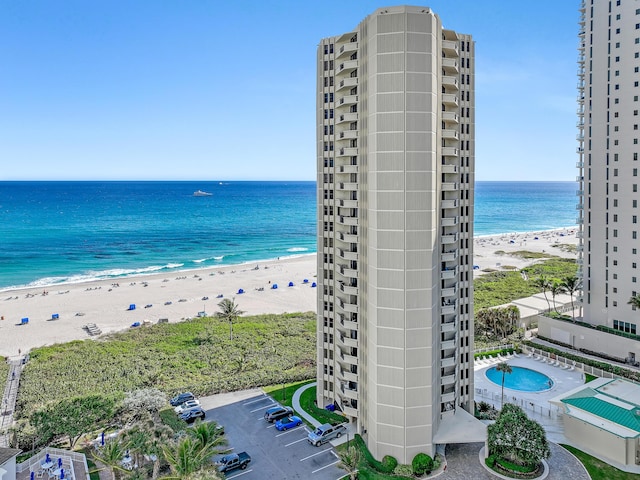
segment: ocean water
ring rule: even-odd
[[[222,265],[236,264],[316,252],[316,182],[132,182],[0,182],[0,290],[20,286],[52,285],[98,279],[115,279],[137,274],[177,271]],[[576,184],[572,182],[478,182],[476,186],[475,235],[569,227],[575,224]],[[194,197],[193,192],[200,189],[213,194],[205,197]]]

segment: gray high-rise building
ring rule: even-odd
[[[640,292],[640,262],[638,232],[639,200],[638,185],[640,122],[640,2],[625,0],[599,1],[583,0],[580,7],[578,98],[579,183],[578,222],[580,226],[579,264],[583,287],[582,304],[584,321],[593,325],[604,325],[620,332],[639,334],[637,327],[640,316],[627,302]],[[602,340],[597,348],[616,357],[633,359],[640,351],[640,347],[621,347],[604,337],[613,337],[594,331]],[[579,344],[581,339],[577,338],[570,341]]]
[[[317,53],[318,323],[318,405],[335,403],[365,439],[374,456],[394,455],[401,463],[409,463],[419,451],[433,455],[437,444],[448,443],[457,421],[469,421],[467,412],[473,412],[473,301],[472,284],[474,168],[474,44],[470,36],[444,29],[438,16],[428,7],[401,6],[378,9],[351,31],[321,40]]]

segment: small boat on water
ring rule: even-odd
[[[214,194],[200,190],[198,190],[193,193],[193,196],[200,197],[208,196],[212,196]]]

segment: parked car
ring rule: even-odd
[[[278,406],[270,408],[265,412],[264,416],[265,420],[271,423],[280,419],[288,416],[294,414],[293,408],[287,407]]]
[[[335,438],[339,438],[343,434],[347,432],[346,426],[343,424],[335,425],[335,426],[328,424],[323,424],[308,434],[307,440],[314,446],[318,446],[331,440]]]
[[[179,415],[180,419],[188,423],[191,423],[198,419],[204,420],[206,416],[205,411],[200,407],[195,407],[197,408],[190,409],[183,412]]]
[[[175,412],[178,414],[182,413],[185,411],[198,407],[200,407],[200,402],[197,400],[189,400],[174,408]]]
[[[170,400],[170,404],[175,407],[187,401],[196,399],[195,398],[195,396],[190,392],[184,392],[174,397]]]
[[[237,454],[232,454],[226,455],[220,459],[217,463],[218,467],[218,471],[222,473],[238,468],[245,469],[251,460],[251,458],[247,452],[241,452]]]
[[[275,426],[277,430],[282,431],[292,428],[296,427],[302,424],[302,421],[300,417],[294,415],[288,416],[281,419],[276,422]]]

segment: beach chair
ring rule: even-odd
[[[515,358],[520,358],[520,356],[515,350],[513,353],[513,356],[517,357]]]
[[[576,367],[572,366],[569,368],[569,371],[573,371],[575,368]]]

